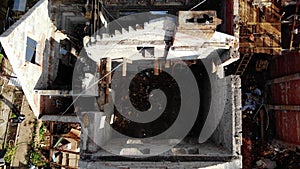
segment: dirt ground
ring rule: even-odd
[[[17,152],[12,163],[12,166],[15,167],[26,167],[27,165],[26,156],[30,147],[29,144],[30,143],[32,138],[32,134],[34,131],[34,124],[35,118],[33,112],[32,112],[26,99],[24,95],[23,99],[21,111],[21,113],[25,115],[25,120],[21,123],[18,125],[18,129],[16,137],[16,142],[17,148],[16,152]]]
[[[1,68],[1,73],[5,76],[0,76],[0,86],[2,96],[8,101],[13,104],[20,113],[25,115],[25,119],[22,123],[16,124],[10,123],[9,119],[16,116],[14,113],[12,113],[11,107],[2,101],[0,101],[1,118],[0,125],[0,150],[8,147],[8,143],[12,144],[17,147],[15,156],[12,159],[11,165],[18,168],[26,168],[26,162],[25,157],[29,148],[28,144],[31,140],[33,130],[34,126],[33,122],[34,120],[34,115],[30,108],[28,103],[25,97],[23,92],[19,89],[15,87],[8,84],[9,80],[9,76],[12,72],[12,68],[9,62],[5,58]]]

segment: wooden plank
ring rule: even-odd
[[[271,26],[269,25],[274,26],[281,26],[281,22],[247,22],[246,25],[258,25]]]
[[[154,75],[157,75],[155,76],[159,75],[159,63],[157,59],[155,60],[154,61]]]
[[[248,47],[249,48],[253,48],[253,53],[260,53],[273,54],[277,54],[281,52],[282,48],[280,47],[259,47],[252,45],[249,44],[247,47],[246,43],[245,43],[241,45],[243,45],[244,46],[240,46],[239,49],[240,52],[243,53],[247,52]]]
[[[300,73],[295,73],[297,74],[293,74],[291,75],[285,76],[271,80],[267,81],[267,83],[265,84],[269,85],[273,84],[280,83],[288,81],[299,80],[300,78]]]
[[[268,109],[272,110],[276,110],[291,111],[300,111],[300,106],[298,105],[267,105]]]

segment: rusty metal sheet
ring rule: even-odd
[[[274,105],[282,105],[287,107],[282,110],[275,110],[275,114],[276,134],[277,138],[285,142],[300,145],[300,111],[294,110],[287,110],[289,105],[295,107],[300,106],[300,80],[298,77],[290,79],[294,75],[299,74],[300,70],[300,53],[296,52],[283,52],[281,56],[276,57],[271,63],[270,66],[272,79],[276,79],[282,77],[288,77],[288,79],[282,79],[274,83],[275,81],[269,85],[272,92],[272,97],[271,103]]]
[[[271,70],[271,74],[272,78],[275,78],[283,76],[289,75],[300,72],[300,53],[296,52],[285,52],[282,54],[283,55],[276,58],[276,59],[271,62],[270,66]]]
[[[272,104],[275,105],[300,105],[300,80],[295,80],[293,81],[289,81],[281,83],[271,85],[272,97]]]
[[[300,144],[300,121],[300,112],[298,111],[275,111],[276,127],[277,138],[286,142],[296,144]]]

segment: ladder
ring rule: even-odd
[[[291,51],[293,48],[294,35],[294,31],[296,26],[297,18],[296,16],[298,15],[299,5],[300,1],[297,1],[295,12],[293,23],[291,35],[290,48]]]
[[[246,53],[242,58],[242,60],[241,60],[237,69],[235,73],[235,75],[239,75],[242,76],[248,65],[249,64],[252,57],[253,53]]]

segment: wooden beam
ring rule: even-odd
[[[81,139],[76,137],[78,136],[73,135],[75,136],[65,134],[59,135],[55,134],[57,135],[51,135],[53,134],[47,136],[53,137],[56,137],[61,138],[59,137],[69,138],[73,139],[79,142],[80,140]]]
[[[300,2],[298,0],[297,2],[295,12],[293,23],[291,35],[290,48],[291,51],[293,47],[294,37],[294,31],[296,27],[297,18],[296,15],[298,15],[298,11]]]
[[[160,63],[159,61],[159,72],[162,73],[163,71],[163,67],[161,66],[163,66],[161,61]]]
[[[170,68],[170,61],[166,60],[165,64],[165,68]]]
[[[106,99],[105,99],[107,104],[108,102],[109,104],[110,99],[109,101],[109,92],[110,94],[109,90],[109,86],[111,81],[111,58],[107,58],[106,61],[106,76],[107,74],[106,79]]]
[[[155,76],[159,75],[159,63],[157,59],[155,59],[154,62],[154,75],[157,75]]]
[[[264,113],[265,113],[263,109],[260,109],[259,113],[260,111],[260,121],[261,125],[260,123],[261,127],[261,140],[263,144],[264,142],[264,133],[265,129],[264,124]]]
[[[123,77],[126,76],[127,68],[127,58],[123,58],[122,72],[122,75]]]
[[[298,105],[267,105],[268,109],[273,110],[279,110],[294,111],[300,111],[300,106]]]
[[[271,22],[247,22],[246,25],[259,25],[270,26],[268,25],[277,26],[281,26],[281,23],[279,22],[269,23]]]
[[[272,46],[271,45],[267,46],[263,46],[263,43],[261,42],[240,42],[239,45],[240,48],[245,48],[243,47],[247,48],[251,47],[257,49],[257,50],[268,49],[268,50],[273,49],[280,49],[282,48],[278,45],[274,46],[276,45]]]
[[[48,131],[52,134],[54,130],[54,122],[50,122],[50,131]],[[49,151],[49,161],[53,160],[52,159],[53,150],[51,148]],[[50,137],[50,147],[54,146],[53,145],[53,137]]]
[[[239,52],[242,53],[246,53],[248,48],[253,48],[253,53],[258,53],[273,54],[279,54],[281,52],[282,48],[280,47],[258,47],[254,45],[247,45],[244,43],[245,44],[241,43],[240,42],[240,46],[241,44],[243,45],[239,47]]]
[[[267,81],[267,83],[265,84],[269,85],[273,84],[280,83],[288,81],[299,80],[300,78],[300,73],[295,73],[297,74],[293,74],[291,75],[285,76],[278,78]]]
[[[56,151],[69,153],[78,155],[81,153],[79,152],[78,152],[67,150],[56,148],[51,148],[49,149],[50,151],[53,150],[51,151],[55,150]],[[52,159],[52,154],[51,157]]]

